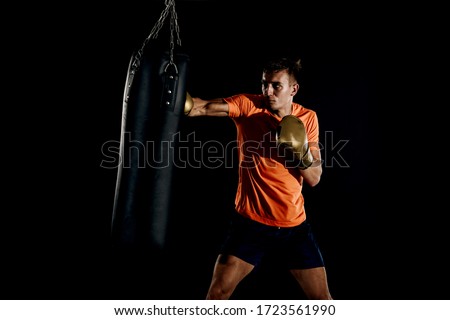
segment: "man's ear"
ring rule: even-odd
[[[291,96],[295,96],[298,92],[300,87],[298,83],[297,83],[293,85],[292,84],[292,89]]]

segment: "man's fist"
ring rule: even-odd
[[[192,109],[194,105],[194,103],[192,98],[188,92],[186,92],[186,99],[184,109],[184,114],[187,115],[189,114]]]
[[[313,159],[312,155],[309,149],[307,136],[304,124],[300,119],[295,116],[291,115],[286,115],[280,122],[276,132],[277,146],[279,147],[281,146],[290,150],[294,153],[295,159],[300,161],[299,168],[301,169],[305,169],[311,166]]]

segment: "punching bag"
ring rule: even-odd
[[[170,51],[157,39],[149,39],[141,49],[133,54],[129,63],[124,93],[120,145],[120,161],[117,176],[112,219],[112,239],[114,247],[120,249],[136,249],[143,248],[148,252],[160,251],[165,249],[167,234],[171,211],[174,164],[173,158],[177,147],[174,137],[178,131],[181,118],[184,114],[184,106],[186,98],[186,84],[189,60],[189,56],[171,43]]]

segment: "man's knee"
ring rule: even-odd
[[[206,300],[224,300],[229,299],[229,298],[231,295],[233,290],[224,288],[223,286],[216,285],[212,285],[209,290],[207,294]]]

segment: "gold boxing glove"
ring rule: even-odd
[[[192,98],[188,92],[186,92],[186,99],[184,107],[184,114],[187,116],[190,112],[192,109],[194,105],[193,99]]]
[[[281,121],[278,126],[276,134],[277,146],[282,146],[293,152],[295,157],[301,163],[297,166],[301,169],[305,169],[311,166],[313,162],[313,158],[311,153],[309,149],[307,136],[304,124],[300,119],[292,115],[288,115],[283,117]]]

